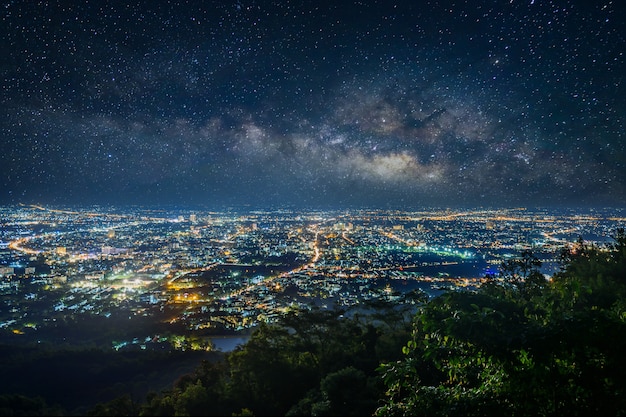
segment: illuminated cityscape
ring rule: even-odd
[[[92,206],[63,209],[31,205],[15,205],[0,208],[0,335],[7,342],[37,341],[41,343],[93,343],[117,348],[153,348],[210,349],[218,337],[243,335],[260,322],[270,322],[291,308],[320,308],[351,307],[379,299],[392,300],[418,289],[432,297],[445,290],[462,290],[479,286],[489,276],[497,275],[499,264],[529,248],[542,263],[542,271],[548,279],[559,268],[559,252],[582,238],[586,243],[601,246],[611,242],[615,230],[626,223],[623,210],[474,209],[465,211],[448,209],[412,211],[374,210],[301,211],[279,210],[229,210],[221,211]]]

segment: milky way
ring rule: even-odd
[[[175,204],[332,207],[516,206],[623,206],[626,201],[626,151],[624,130],[626,118],[626,12],[618,1],[512,1],[400,2],[386,1],[324,2],[286,1],[182,2],[58,2],[7,1],[3,4],[1,32],[3,48],[0,135],[0,203]]]

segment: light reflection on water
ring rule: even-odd
[[[210,338],[216,350],[224,352],[229,352],[235,349],[239,345],[243,345],[249,340],[249,336],[217,336]]]

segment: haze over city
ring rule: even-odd
[[[624,130],[626,110],[624,4],[614,1],[506,1],[416,2],[412,1],[278,2],[241,0],[229,2],[48,2],[6,1],[2,11],[0,33],[3,49],[0,131],[0,204],[180,204],[318,207],[532,206],[624,206],[626,195]]]

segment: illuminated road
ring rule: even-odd
[[[29,237],[21,238],[11,241],[8,245],[9,248],[16,251],[31,255],[36,255],[41,253],[43,251],[37,250],[36,250],[24,247],[23,245],[30,240],[36,236],[31,236],[33,237]]]

